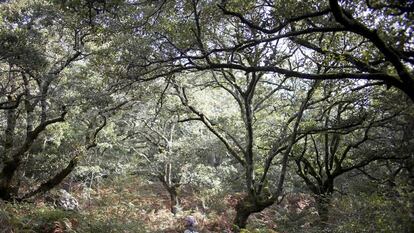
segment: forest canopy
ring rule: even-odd
[[[2,0],[0,4],[0,170],[0,225],[11,232],[31,229],[25,218],[39,223],[30,230],[39,232],[184,232],[183,215],[197,215],[199,232],[413,232],[414,224],[414,2],[407,0],[219,0]],[[57,212],[59,208],[46,200],[73,194],[76,212]],[[39,204],[57,218],[38,218],[36,212]],[[166,210],[169,217],[163,225],[148,218],[160,218],[161,210]],[[125,199],[127,209],[117,206],[114,199]]]

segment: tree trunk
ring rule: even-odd
[[[170,198],[171,208],[171,213],[175,214],[174,215],[178,213],[180,209],[180,202],[178,196],[177,191],[175,187],[173,187],[169,189]]]
[[[7,200],[11,198],[13,192],[13,188],[11,186],[12,181],[14,174],[16,170],[20,164],[20,160],[16,158],[13,158],[13,149],[15,132],[16,122],[16,109],[7,109],[7,123],[6,128],[4,134],[4,144],[3,142],[4,150],[4,154],[2,160],[4,166],[0,174],[0,199]],[[7,101],[13,101],[13,99],[9,96]]]
[[[248,196],[241,200],[240,200],[236,206],[236,215],[234,220],[233,223],[235,225],[234,230],[236,232],[240,232],[240,230],[246,228],[247,222],[248,219],[251,214],[255,213],[260,212],[271,205],[275,203],[275,199],[268,199],[264,201],[254,197],[253,197]]]
[[[12,187],[12,180],[15,172],[19,166],[20,164],[20,160],[11,160],[7,162],[6,163],[2,170],[0,174],[0,199],[5,200],[9,200],[13,198],[13,194],[15,193],[16,189],[15,187]]]
[[[326,226],[327,223],[329,219],[329,206],[331,202],[331,195],[329,194],[321,194],[316,196],[316,206],[319,217],[320,222],[322,226]]]
[[[178,195],[177,189],[179,186],[179,185],[172,183],[169,175],[162,175],[158,176],[159,181],[160,180],[164,187],[168,192],[170,196],[170,207],[171,213],[176,214],[180,209],[180,201]]]
[[[238,229],[236,230],[239,230],[245,228],[247,224],[247,221],[249,217],[253,212],[252,212],[247,209],[238,209],[237,207],[236,211],[236,215],[234,221],[234,225],[236,225]]]

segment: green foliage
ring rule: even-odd
[[[333,232],[380,232],[409,232],[413,227],[413,223],[409,217],[410,208],[396,199],[380,195],[374,193],[370,195],[353,195],[349,197],[345,197],[336,204],[336,207],[332,216],[337,221],[335,231]]]
[[[412,157],[414,133],[412,100],[399,92],[413,93],[412,81],[414,24],[411,1],[362,1],[341,1],[340,6],[351,26],[345,24],[329,5],[336,1],[261,1],[239,0],[217,1],[205,0],[163,1],[89,0],[19,0],[2,2],[0,8],[0,152],[1,182],[21,192],[12,195],[20,197],[50,178],[67,165],[68,161],[79,154],[79,163],[66,185],[88,186],[77,194],[87,199],[89,207],[97,207],[86,213],[71,213],[43,206],[3,204],[0,219],[22,231],[49,231],[55,222],[62,225],[75,218],[78,223],[77,232],[141,232],[157,228],[136,220],[146,216],[164,216],[170,226],[178,222],[170,213],[150,213],[152,209],[165,209],[161,181],[177,189],[187,213],[199,207],[206,210],[206,218],[218,219],[226,215],[218,228],[230,227],[236,202],[228,203],[229,196],[243,195],[247,190],[251,196],[268,197],[275,193],[281,172],[282,155],[288,152],[287,181],[283,186],[285,192],[296,191],[334,195],[328,227],[321,224],[311,210],[298,213],[287,212],[281,209],[268,215],[279,224],[274,230],[291,232],[408,232],[410,228],[410,210],[412,206]],[[35,128],[60,115],[63,105],[68,112],[63,122],[48,125],[30,143],[25,144]],[[306,104],[296,132],[295,125],[300,108],[314,79],[325,79]],[[5,167],[12,154],[23,151],[12,159],[21,163],[9,183],[4,181]],[[270,225],[254,220],[244,232],[272,232]],[[383,192],[389,186],[373,185],[356,171],[361,172],[379,182],[387,181],[395,186],[391,192]],[[157,190],[144,190],[125,174],[133,174],[147,180],[148,186]],[[187,104],[178,97],[180,87],[185,88]],[[336,188],[340,189],[349,196],[336,197]],[[253,181],[249,184],[245,182],[246,176]],[[292,140],[292,151],[287,151]],[[251,173],[246,172],[251,164]]]
[[[55,209],[45,206],[37,207],[32,204],[18,204],[20,205],[2,203],[1,205],[3,210],[7,213],[13,213],[11,218],[9,216],[9,223],[11,227],[19,232],[27,232],[31,231],[36,232],[42,232],[45,230],[50,229],[55,221],[61,221],[65,219],[69,219],[79,217],[76,213],[63,211],[64,210]]]

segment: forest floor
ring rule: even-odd
[[[71,185],[70,193],[78,199],[80,207],[78,211],[66,211],[56,208],[42,198],[37,199],[30,203],[18,204],[0,203],[0,232],[34,232],[57,233],[70,232],[74,233],[93,232],[99,233],[112,232],[160,232],[167,233],[184,232],[184,218],[190,214],[197,219],[199,232],[231,232],[231,222],[235,214],[234,207],[240,197],[238,194],[216,197],[207,208],[203,208],[202,202],[193,191],[189,189],[181,193],[182,211],[175,215],[170,212],[170,205],[168,193],[163,189],[162,185],[156,182],[151,183],[143,182],[138,177],[125,177],[105,182],[92,188],[86,188],[80,184]],[[249,219],[249,230],[244,232],[277,232],[278,226],[277,216],[281,216],[281,212],[286,213],[290,211],[296,212],[310,205],[305,198],[294,199],[285,205],[268,208],[260,214],[256,214]],[[306,223],[302,223],[302,228],[306,227]]]
[[[170,206],[169,195],[160,183],[145,181],[136,176],[117,176],[103,180],[90,187],[82,183],[64,183],[43,197],[22,203],[7,203],[0,201],[0,233],[160,233],[181,233],[185,231],[184,222],[185,216],[192,215],[197,219],[198,224],[197,228],[200,233],[231,233],[232,223],[235,213],[234,208],[238,200],[242,197],[241,193],[208,195],[196,191],[189,187],[184,187],[180,193],[182,204],[182,211],[175,215],[170,212]],[[286,195],[283,202],[278,205],[274,205],[257,214],[252,215],[249,219],[248,228],[242,233],[309,233],[332,232],[339,233],[380,232],[389,233],[393,232],[410,233],[414,227],[409,214],[411,206],[404,202],[396,202],[393,198],[373,193],[368,194],[337,196],[331,204],[329,222],[323,225],[319,224],[318,217],[313,199],[308,195],[298,193]],[[53,199],[60,188],[64,188],[79,201],[79,211],[66,211],[53,205]]]

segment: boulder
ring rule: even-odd
[[[59,191],[59,195],[57,200],[55,203],[56,206],[65,210],[70,210],[74,211],[75,210],[79,210],[79,204],[76,198],[74,197],[64,189],[60,189]]]

